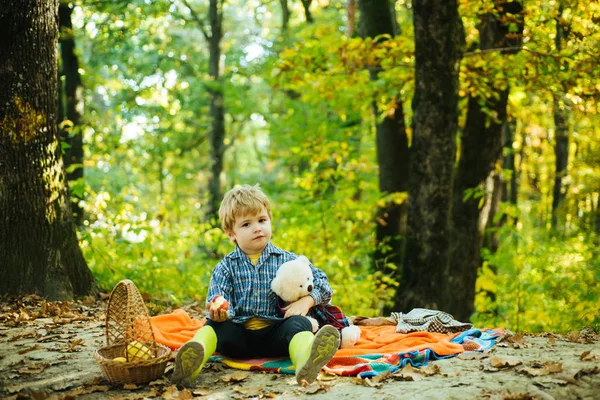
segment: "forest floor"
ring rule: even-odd
[[[228,368],[219,363],[209,363],[194,384],[188,388],[172,385],[169,381],[173,366],[169,363],[165,375],[159,380],[143,385],[112,385],[105,380],[93,356],[94,351],[105,344],[104,319],[107,302],[90,299],[71,303],[49,302],[33,296],[18,300],[0,299],[0,398],[13,399],[102,399],[106,398],[125,399],[159,398],[164,399],[188,399],[198,397],[213,399],[275,398],[280,399],[310,398],[321,399],[395,399],[400,396],[419,399],[600,399],[600,336],[588,329],[566,335],[548,333],[533,335],[517,334],[495,345],[489,352],[464,354],[457,357],[433,362],[421,369],[407,367],[396,373],[369,380],[347,377],[324,376],[307,387],[298,386],[292,375],[242,371]],[[184,308],[193,316],[200,317],[199,308],[192,305]]]

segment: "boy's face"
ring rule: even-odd
[[[271,238],[271,222],[268,213],[264,207],[258,214],[240,215],[236,215],[234,226],[232,231],[227,233],[228,237],[239,246],[242,251],[247,254],[258,254],[262,252]]]

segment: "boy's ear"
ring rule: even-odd
[[[235,234],[231,231],[228,230],[224,232],[226,233],[226,234],[230,240],[234,243],[236,243]]]

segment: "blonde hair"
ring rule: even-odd
[[[253,186],[245,184],[241,186],[233,188],[226,193],[222,201],[218,212],[223,230],[227,233],[232,232],[236,217],[251,214],[258,214],[264,206],[270,219],[272,219],[270,202],[268,198],[261,189],[258,184]]]

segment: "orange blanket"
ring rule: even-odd
[[[175,350],[191,339],[194,335],[205,323],[206,319],[199,320],[190,317],[188,313],[183,309],[178,309],[169,314],[161,315],[150,318],[151,323],[156,341]]]
[[[427,332],[417,332],[406,334],[395,333],[395,326],[387,326],[360,326],[361,332],[361,337],[355,346],[338,350],[335,356],[339,357],[372,354],[386,354],[399,353],[417,350],[430,349],[440,356],[458,354],[464,351],[463,345],[449,342],[455,335]],[[184,309],[178,309],[169,314],[152,317],[151,321],[156,341],[169,347],[174,350],[180,347],[194,336],[195,332],[203,326],[206,321],[205,319],[200,320],[191,318]]]

